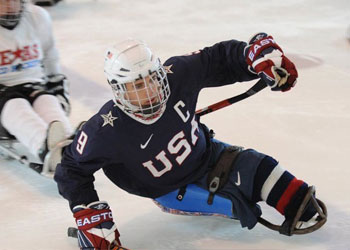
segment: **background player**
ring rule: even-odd
[[[48,152],[59,142],[71,134],[72,130],[70,123],[67,117],[70,111],[68,91],[68,83],[66,77],[61,73],[58,55],[53,36],[50,16],[44,9],[21,0],[0,0],[0,99],[1,125],[20,142],[29,149],[32,154],[38,156],[43,162]],[[53,171],[56,164],[53,162],[50,171]],[[59,151],[55,157],[59,157]]]

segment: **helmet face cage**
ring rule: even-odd
[[[0,0],[0,25],[9,28],[14,28],[19,22],[23,11],[24,1],[22,0]]]
[[[166,107],[166,103],[170,95],[170,89],[166,71],[158,57],[156,57],[148,46],[143,41],[132,39],[128,39],[109,48],[105,55],[105,59],[104,72],[111,87],[114,95],[115,104],[125,113],[132,118],[144,124],[152,124],[160,118]]]
[[[159,68],[153,72],[149,70],[149,74],[145,77],[141,76],[133,81],[123,83],[119,83],[115,80],[109,81],[115,97],[116,104],[128,113],[138,120],[144,123],[150,123],[158,120],[165,109],[165,106],[170,94],[170,90],[166,73],[164,67],[159,64]]]

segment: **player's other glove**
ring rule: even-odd
[[[266,83],[274,91],[287,91],[295,86],[298,75],[295,65],[285,56],[281,48],[277,44],[274,40],[272,36],[270,36],[265,33],[259,33],[253,36],[245,50],[246,61],[252,71],[258,74]]]
[[[52,94],[56,96],[59,100],[63,108],[67,115],[69,115],[71,110],[69,98],[69,82],[65,75],[61,74],[55,74],[57,75],[53,75],[47,76],[47,81],[46,85],[47,89],[47,92]]]
[[[114,222],[113,221],[112,213],[107,202],[98,201],[90,203],[88,206],[82,205],[78,205],[73,208],[74,217],[78,228],[78,240],[80,248],[84,250],[107,250],[111,249],[115,246],[121,246],[119,238],[120,235]]]

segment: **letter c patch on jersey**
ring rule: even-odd
[[[187,122],[190,116],[190,114],[188,110],[186,110],[186,114],[185,114],[181,111],[180,106],[181,108],[185,107],[185,103],[181,100],[177,102],[174,106],[175,111],[176,111],[181,118],[185,123]]]

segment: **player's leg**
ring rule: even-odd
[[[273,207],[285,217],[285,225],[294,220],[300,208],[306,205],[305,208],[302,208],[301,215],[298,219],[300,221],[307,221],[315,215],[319,206],[314,204],[311,199],[304,201],[310,192],[310,188],[306,182],[298,179],[293,175],[282,167],[276,160],[271,157],[251,149],[240,152],[233,163],[229,179],[223,188],[217,193],[225,195],[233,201],[234,212],[239,218],[243,226],[251,228],[256,224],[260,215],[256,208],[256,203],[260,201],[264,201],[269,205]],[[202,180],[202,186],[207,184]],[[287,230],[295,230],[290,228]],[[283,233],[288,234],[288,232]]]
[[[258,219],[261,215],[260,207],[254,202],[253,202],[249,196],[249,190],[252,190],[254,175],[256,169],[264,155],[257,154],[249,158],[244,167],[243,171],[240,175],[239,180],[237,177],[237,172],[234,172],[233,167],[231,167],[231,163],[227,163],[229,168],[224,169],[225,174],[221,173],[215,173],[219,176],[227,176],[226,183],[222,183],[224,178],[220,178],[220,187],[215,194],[214,199],[215,200],[217,196],[222,196],[231,201],[233,213],[240,221],[242,227],[248,227],[249,230],[254,227],[258,221]],[[204,189],[209,189],[209,185],[212,181],[213,173],[212,175],[213,170],[223,156],[224,156],[223,151],[226,150],[232,146],[212,138],[211,141],[211,148],[209,164],[209,172],[200,179],[195,182],[195,184]],[[236,150],[231,152],[236,155],[232,158],[235,163],[241,157],[241,153],[237,154]],[[239,187],[245,187],[241,191]],[[209,191],[208,193],[207,202],[209,198]]]
[[[49,94],[40,94],[34,100],[32,105],[35,112],[48,124],[49,124],[54,121],[61,121],[65,131],[66,137],[68,137],[72,134],[73,130],[69,120],[60,103],[57,97],[53,95]]]
[[[325,223],[327,214],[324,213],[326,209],[324,205],[321,201],[316,201],[314,187],[309,186],[305,181],[298,179],[292,174],[281,166],[276,160],[269,156],[265,156],[259,165],[255,174],[253,186],[252,200],[257,202],[262,200],[277,210],[280,214],[284,215],[285,219],[284,223],[278,230],[281,234],[291,235],[295,229],[296,223],[311,221],[312,218],[316,219],[316,213],[318,220],[322,220],[322,222],[315,221],[309,226],[317,226],[309,229],[309,233],[317,229]]]
[[[60,102],[56,96],[43,92],[36,96],[35,95],[32,105],[33,109],[49,126],[47,133],[46,142],[40,151],[39,155],[42,160],[44,164],[43,173],[51,175],[54,172],[57,165],[61,160],[62,153],[62,149],[72,141],[67,139],[72,135],[72,128],[69,120]]]
[[[292,174],[282,168],[275,159],[271,157],[251,149],[240,152],[236,157],[227,180],[224,186],[218,190],[213,200],[223,197],[227,198],[223,204],[227,204],[227,200],[231,201],[234,216],[240,220],[242,227],[253,228],[259,220],[261,222],[261,211],[256,202],[264,201],[285,216],[284,230],[283,227],[280,232],[286,234],[292,234],[294,229],[290,223],[296,217],[299,210],[302,209],[298,220],[302,221],[306,221],[315,215],[318,205],[313,204],[310,200],[305,200],[305,197],[310,196],[310,188],[304,181],[296,179]],[[156,200],[170,211],[182,211],[203,214],[209,212],[215,215],[215,211],[220,214],[228,214],[218,210],[218,206],[213,206],[211,211],[207,206],[202,206],[208,202],[209,192],[201,192],[202,202],[190,202],[189,200],[196,199],[192,192],[190,196],[185,193],[184,198],[187,195],[187,202],[180,201],[176,201],[176,197],[181,190],[177,190]],[[216,164],[223,155],[223,150],[230,146],[212,138],[212,150],[210,162]],[[208,189],[210,172],[195,183],[197,188]],[[201,206],[196,205],[201,203]],[[307,232],[312,232],[312,229]]]
[[[39,116],[32,108],[28,100],[21,98],[13,98],[6,101],[3,106],[1,113],[1,123],[3,127],[30,151],[34,155],[38,155],[39,149],[41,148],[46,137],[46,133],[48,126]]]

